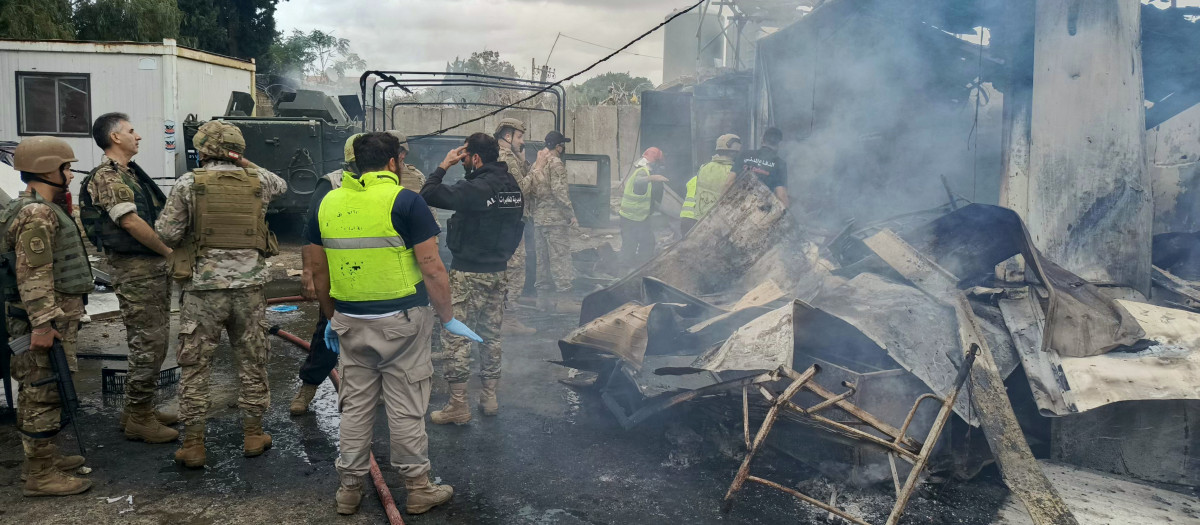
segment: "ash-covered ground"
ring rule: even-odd
[[[506,336],[500,416],[493,418],[476,417],[468,426],[428,426],[434,476],[456,487],[453,501],[422,516],[406,517],[408,523],[539,524],[668,523],[823,523],[829,516],[784,494],[756,486],[745,487],[730,515],[720,513],[720,502],[740,462],[739,427],[716,431],[713,424],[683,407],[635,430],[624,431],[595,395],[560,384],[570,370],[548,362],[560,358],[556,340],[576,325],[575,314],[545,314],[525,306],[509,312],[540,331],[532,336]],[[206,469],[184,470],[171,461],[178,444],[151,445],[126,440],[116,426],[124,396],[102,394],[101,368],[125,368],[124,361],[83,359],[76,380],[82,403],[80,426],[95,487],[83,495],[63,498],[23,498],[19,478],[22,446],[12,425],[0,426],[0,523],[160,523],[189,524],[247,523],[386,523],[380,500],[370,488],[358,516],[342,517],[335,513],[337,426],[336,393],[327,381],[319,390],[313,413],[293,419],[287,406],[299,386],[296,372],[304,356],[302,350],[273,336],[270,369],[272,406],[264,421],[275,447],[259,458],[242,458],[236,375],[227,342],[222,344],[214,369]],[[943,524],[990,524],[1006,492],[993,475],[976,481],[922,489],[902,523]],[[827,501],[835,490],[837,504],[875,523],[884,520],[892,504],[892,488],[851,489],[819,477],[794,460],[768,452],[756,461],[753,473],[798,488]],[[116,319],[84,324],[80,347],[84,353],[125,353],[123,325]],[[268,313],[272,323],[308,340],[315,321],[315,306],[306,304],[293,313]],[[280,278],[269,287],[268,296],[294,295],[299,279],[286,277],[286,270],[300,267],[295,244],[272,262]],[[388,465],[387,429],[382,407],[376,425],[375,453],[397,500],[403,502],[403,483]],[[431,406],[441,406],[448,393],[438,371]],[[68,451],[75,447],[69,427],[59,440]],[[177,410],[176,389],[167,388],[170,410]]]

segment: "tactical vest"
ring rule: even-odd
[[[318,212],[318,218],[323,247],[328,259],[330,275],[330,296],[340,301],[357,302],[398,300],[416,294],[416,285],[424,280],[412,248],[407,246],[392,223],[392,210],[397,196],[403,189],[393,172],[368,172],[358,177],[345,177],[341,187],[330,192],[322,199]]]
[[[9,227],[23,207],[35,203],[47,204],[54,212],[58,220],[58,226],[51,247],[46,247],[53,250],[52,271],[55,290],[60,293],[72,295],[83,295],[91,292],[94,288],[93,276],[82,239],[73,219],[58,206],[44,200],[37,193],[12,201],[0,214],[0,246],[13,248],[0,256],[0,285],[9,301],[19,302],[16,275],[16,239],[7,239]]]
[[[266,257],[277,253],[278,246],[274,236],[267,226],[265,219],[266,212],[260,178],[243,169],[233,170],[210,170],[199,168],[192,171],[194,178],[192,212],[193,240],[196,257],[205,255],[204,250],[209,248],[224,249],[256,249]]]
[[[650,171],[647,167],[641,166],[630,175],[624,185],[624,192],[620,204],[619,214],[623,217],[632,221],[640,222],[644,221],[651,215],[651,186],[648,180],[644,194],[636,193],[636,180],[639,176],[650,177]]]
[[[692,178],[687,185],[687,193],[680,216],[683,218],[702,219],[717,202],[724,190],[732,164],[723,158],[714,157],[713,161],[702,166],[697,176]]]
[[[101,251],[122,254],[156,255],[156,252],[142,244],[112,219],[106,211],[95,205],[89,190],[90,183],[95,174],[103,165],[96,168],[82,181],[80,199],[80,221],[89,240]],[[165,204],[166,196],[141,168],[131,161],[128,166],[134,173],[136,179],[133,185],[122,176],[133,195],[137,215],[152,227]]]

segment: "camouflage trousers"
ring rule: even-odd
[[[536,286],[539,291],[551,291],[566,292],[572,289],[574,277],[574,269],[571,255],[570,240],[573,233],[572,228],[569,224],[539,225],[534,229],[536,234],[537,276]]]
[[[238,404],[246,417],[261,417],[269,406],[269,387],[267,373],[269,344],[267,340],[268,325],[265,313],[265,300],[261,286],[231,289],[183,291],[181,303],[181,324],[177,357],[182,371],[180,385],[180,418],[186,424],[204,423],[210,404],[210,382],[212,362],[223,331],[228,333],[236,364],[240,386]]]
[[[153,404],[159,373],[169,345],[171,282],[164,263],[161,274],[117,283],[115,288],[126,332],[129,351],[126,390],[126,405],[138,405]]]
[[[526,282],[526,248],[523,236],[518,247],[509,261],[506,273],[506,277],[508,282],[507,289],[507,300],[515,303],[523,294]]]
[[[53,372],[48,351],[38,351],[30,350],[19,356],[11,356],[11,372],[13,379],[19,382],[17,397],[17,428],[24,433],[52,435],[61,430],[62,406],[56,384],[52,382],[39,386],[33,386],[33,383],[52,376]],[[79,323],[78,318],[55,319],[54,324],[61,337],[61,341],[72,372],[77,372],[76,352]],[[26,320],[9,318],[8,327],[11,336],[18,337],[29,333],[31,329]]]
[[[474,273],[451,270],[450,279],[452,302],[456,318],[473,330],[485,341],[480,346],[481,377],[485,379],[499,379],[501,372],[501,330],[507,281],[505,272],[485,273]],[[443,331],[443,343],[451,359],[445,364],[444,377],[450,383],[463,383],[468,381],[472,362],[471,353],[474,342],[466,338]]]

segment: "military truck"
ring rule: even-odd
[[[319,91],[297,90],[280,94],[273,106],[275,117],[252,117],[254,99],[249,93],[233,92],[224,115],[211,117],[236,125],[243,133],[247,146],[247,157],[262,167],[282,177],[288,184],[287,194],[272,201],[269,213],[304,214],[311,195],[320,177],[342,166],[344,141],[359,130],[362,111],[356,96],[333,97]],[[186,163],[188,171],[198,167],[198,155],[191,143],[196,131],[203,122],[190,116],[184,123],[184,136],[186,140]]]

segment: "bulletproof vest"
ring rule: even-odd
[[[0,259],[0,285],[9,301],[17,302],[19,297],[16,276],[16,257],[15,246],[18,239],[7,239],[9,227],[22,208],[30,204],[39,203],[48,205],[56,214],[58,221],[55,236],[51,241],[53,250],[52,269],[55,290],[60,293],[74,295],[84,295],[94,290],[94,282],[86,252],[80,233],[73,219],[58,206],[46,201],[35,193],[30,196],[25,196],[11,202],[0,214],[0,245],[5,249]]]
[[[96,167],[82,182],[80,198],[80,221],[88,238],[99,250],[121,254],[156,255],[154,251],[142,244],[112,219],[110,215],[95,204],[89,190],[90,183],[95,174],[103,165]],[[129,166],[135,175],[135,181],[130,181],[123,176],[126,184],[132,192],[137,215],[153,228],[167,198],[158,186],[136,163],[130,162]]]
[[[199,168],[193,171],[193,241],[197,256],[204,255],[203,250],[208,248],[227,249],[255,249],[266,255],[273,255],[278,246],[265,221],[266,208],[259,177],[244,170],[210,170]]]
[[[523,236],[524,197],[516,180],[503,167],[503,163],[492,163],[479,169],[469,177],[485,180],[492,192],[486,209],[469,211],[459,210],[447,221],[447,246],[455,256],[473,260],[496,260],[507,261],[516,250]]]

